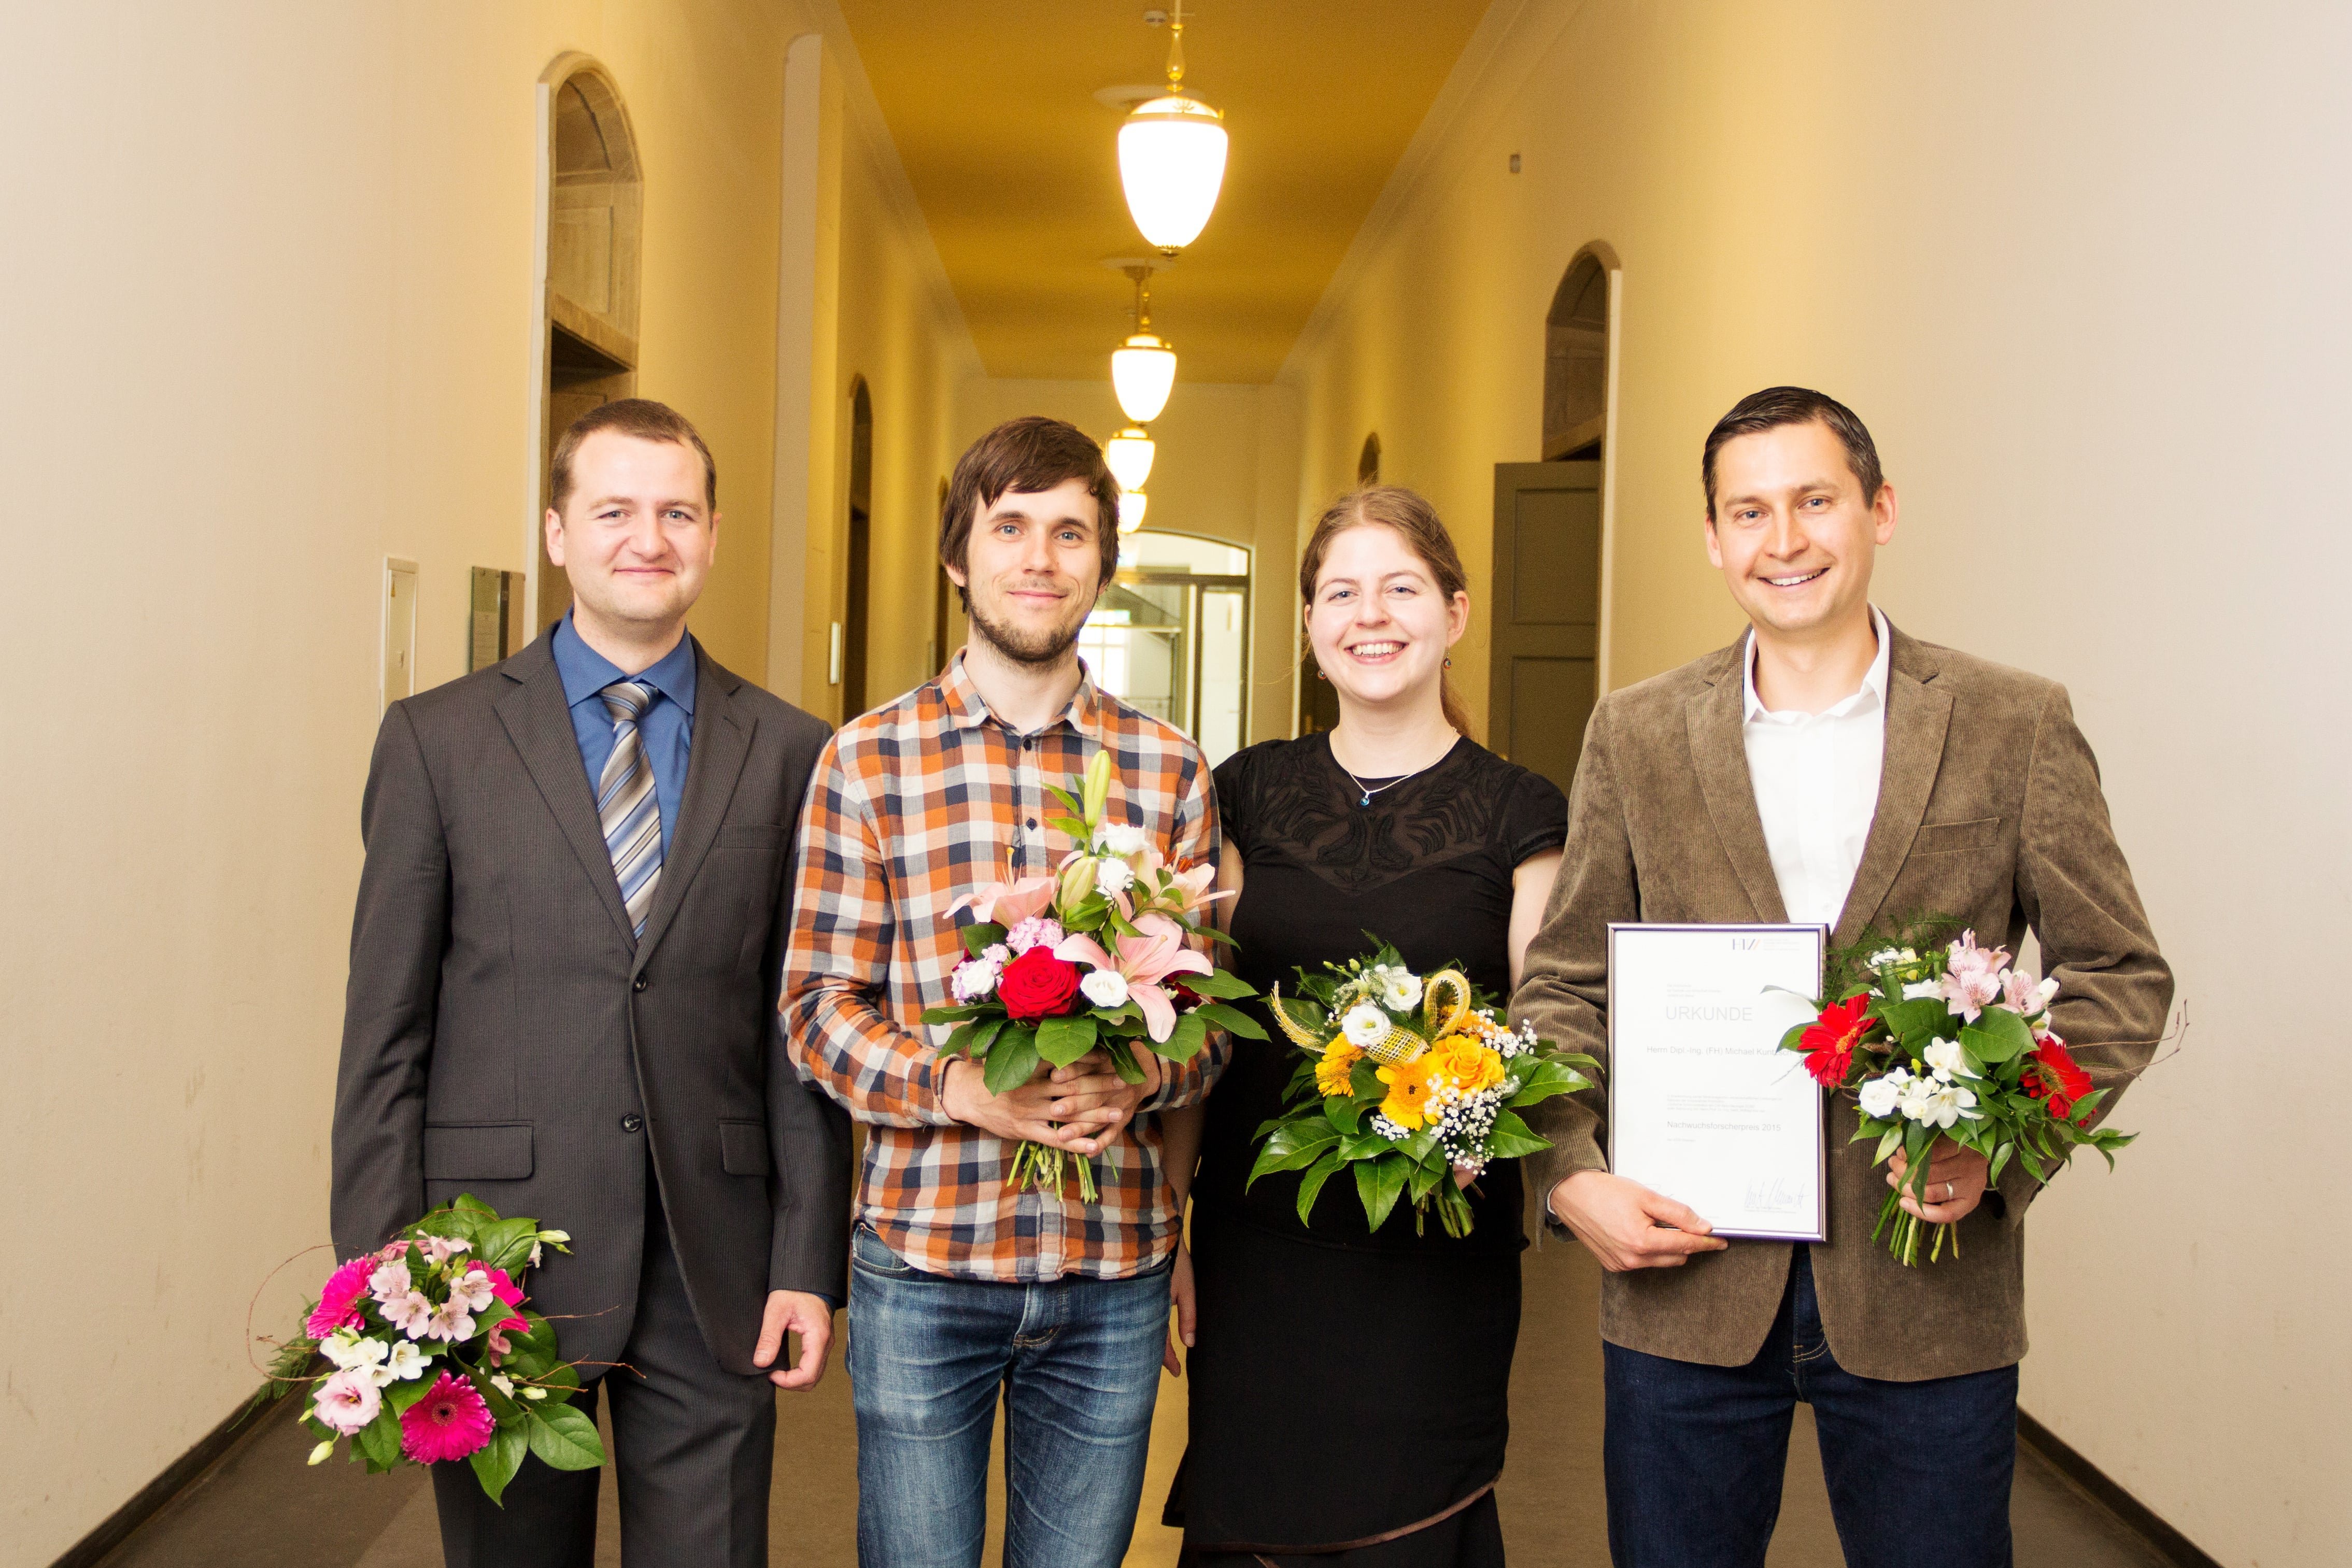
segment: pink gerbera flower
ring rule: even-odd
[[[379,1260],[371,1253],[346,1262],[335,1270],[322,1288],[320,1301],[305,1325],[308,1337],[321,1341],[342,1326],[361,1326],[362,1320],[356,1304],[368,1292],[370,1277]]]
[[[469,1380],[444,1373],[427,1394],[402,1415],[403,1454],[415,1463],[428,1464],[467,1458],[488,1444],[495,1426],[487,1406]]]

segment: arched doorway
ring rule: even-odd
[[[845,721],[866,711],[872,519],[873,416],[871,396],[863,376],[852,380],[848,497],[845,525],[845,570],[840,720]]]
[[[1594,244],[1570,260],[1546,318],[1541,462],[1496,465],[1488,727],[1493,748],[1568,789],[1573,780],[1585,727],[1599,693],[1602,592],[1603,497],[1612,387],[1611,346],[1619,269],[1608,247]]]
[[[533,517],[537,628],[545,629],[570,606],[569,582],[547,559],[539,517],[545,510],[547,474],[556,440],[579,415],[611,400],[635,395],[638,359],[639,275],[643,201],[640,164],[625,110],[611,77],[589,57],[568,53],[551,65],[541,79],[543,128],[547,141],[542,322],[543,371],[541,388],[540,506]]]

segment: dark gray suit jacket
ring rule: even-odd
[[[462,1192],[572,1234],[572,1256],[550,1253],[527,1283],[535,1308],[555,1316],[567,1360],[617,1360],[635,1320],[650,1158],[701,1333],[722,1366],[746,1375],[771,1288],[845,1295],[850,1173],[848,1120],[839,1107],[802,1085],[785,1057],[776,1008],[788,919],[791,842],[826,726],[723,669],[697,644],[697,708],[684,800],[643,938],[632,939],[548,637],[499,665],[393,705],[380,729],[363,803],[365,864],[358,900],[333,1126],[332,1228],[340,1256],[352,1256]]]

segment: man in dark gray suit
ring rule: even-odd
[[[366,857],[356,915],[334,1124],[332,1221],[339,1253],[352,1257],[462,1192],[572,1234],[573,1256],[550,1255],[526,1284],[595,1397],[610,1397],[626,1562],[763,1565],[777,1387],[808,1388],[821,1376],[845,1282],[849,1165],[847,1117],[801,1083],[784,1057],[776,1006],[788,917],[791,838],[826,727],[719,666],[684,630],[716,550],[715,465],[694,427],[661,403],[625,399],[583,415],[557,447],[545,538],[573,589],[574,608],[550,633],[503,664],[394,705],[381,727],[362,808]],[[435,1468],[444,1548],[450,1564],[587,1566],[593,1557],[598,1472],[558,1472],[531,1457],[495,1506],[463,1463]],[[802,1338],[798,1364],[776,1364],[789,1331]]]

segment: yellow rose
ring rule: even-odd
[[[1391,1087],[1381,1109],[1384,1116],[1408,1131],[1419,1131],[1425,1122],[1423,1108],[1433,1087],[1431,1077],[1434,1064],[1434,1052],[1426,1052],[1411,1061],[1377,1069],[1380,1081]]]
[[[1431,1053],[1437,1062],[1434,1071],[1469,1093],[1502,1082],[1506,1071],[1499,1054],[1475,1038],[1459,1034],[1447,1036],[1437,1042]]]
[[[1335,1038],[1327,1047],[1316,1068],[1315,1078],[1318,1092],[1325,1098],[1352,1096],[1352,1068],[1364,1053],[1341,1038]]]

